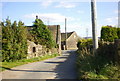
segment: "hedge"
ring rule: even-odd
[[[103,26],[101,30],[101,40],[106,41],[113,42],[115,40],[113,39],[117,39],[120,38],[120,28],[118,28],[110,26]]]

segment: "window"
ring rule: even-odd
[[[34,46],[33,49],[33,53],[36,52],[36,48]]]

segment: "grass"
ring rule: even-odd
[[[77,57],[77,61],[76,63],[77,65],[78,79],[96,79],[94,80],[99,79],[97,80],[103,79],[101,80],[105,79],[109,80],[111,79],[120,80],[120,66],[118,64],[116,52],[117,51],[115,46],[114,43],[104,43],[100,42],[99,45],[99,47],[93,55],[92,51],[93,51],[87,43],[88,42],[84,42],[84,40],[81,44],[81,42],[78,44],[79,48],[77,51],[78,55]]]
[[[4,71],[4,70],[12,68],[18,66],[25,64],[26,64],[34,62],[40,61],[50,58],[52,58],[60,55],[58,54],[52,54],[50,55],[46,55],[34,58],[28,59],[24,59],[13,62],[0,62],[0,71]]]
[[[78,79],[119,79],[120,81],[120,67],[111,63],[112,64],[105,63],[106,59],[102,59],[105,58],[100,56],[95,56],[93,55],[89,52],[84,50],[82,51],[78,50],[77,53],[78,51],[77,63],[76,61],[78,73]]]

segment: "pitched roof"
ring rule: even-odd
[[[61,41],[65,41],[66,37],[66,33],[61,33]],[[67,40],[74,32],[74,31],[72,32],[67,32]]]

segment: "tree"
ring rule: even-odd
[[[23,21],[19,21],[18,24],[18,42],[20,49],[19,47],[19,52],[22,54],[19,55],[19,59],[22,59],[26,57],[27,51],[27,28],[23,25],[25,24],[21,22]]]
[[[41,19],[35,19],[35,21],[33,25],[33,30],[31,31],[34,36],[35,40],[35,42],[41,44],[41,45],[45,45],[47,48],[51,48],[55,46],[55,42],[53,41],[51,32],[50,31],[47,27],[46,24],[45,26]]]
[[[25,26],[24,25],[21,21],[18,22],[18,26],[16,21],[14,21],[12,25],[11,22],[9,19],[6,19],[6,21],[1,23],[0,26],[1,24],[2,30],[2,61],[13,61],[22,59],[26,57],[27,51],[27,34],[26,30],[27,31]]]
[[[2,55],[3,53],[2,57],[3,61],[6,60],[7,61],[11,60],[12,57],[10,56],[13,56],[13,51],[12,47],[13,43],[12,45],[13,41],[13,31],[11,27],[11,21],[7,19],[6,18],[6,22],[4,23],[2,23]]]
[[[115,38],[116,40],[118,37],[117,32],[117,28],[116,27],[108,26],[103,26],[101,32],[101,39],[103,39],[105,41],[113,42]]]

